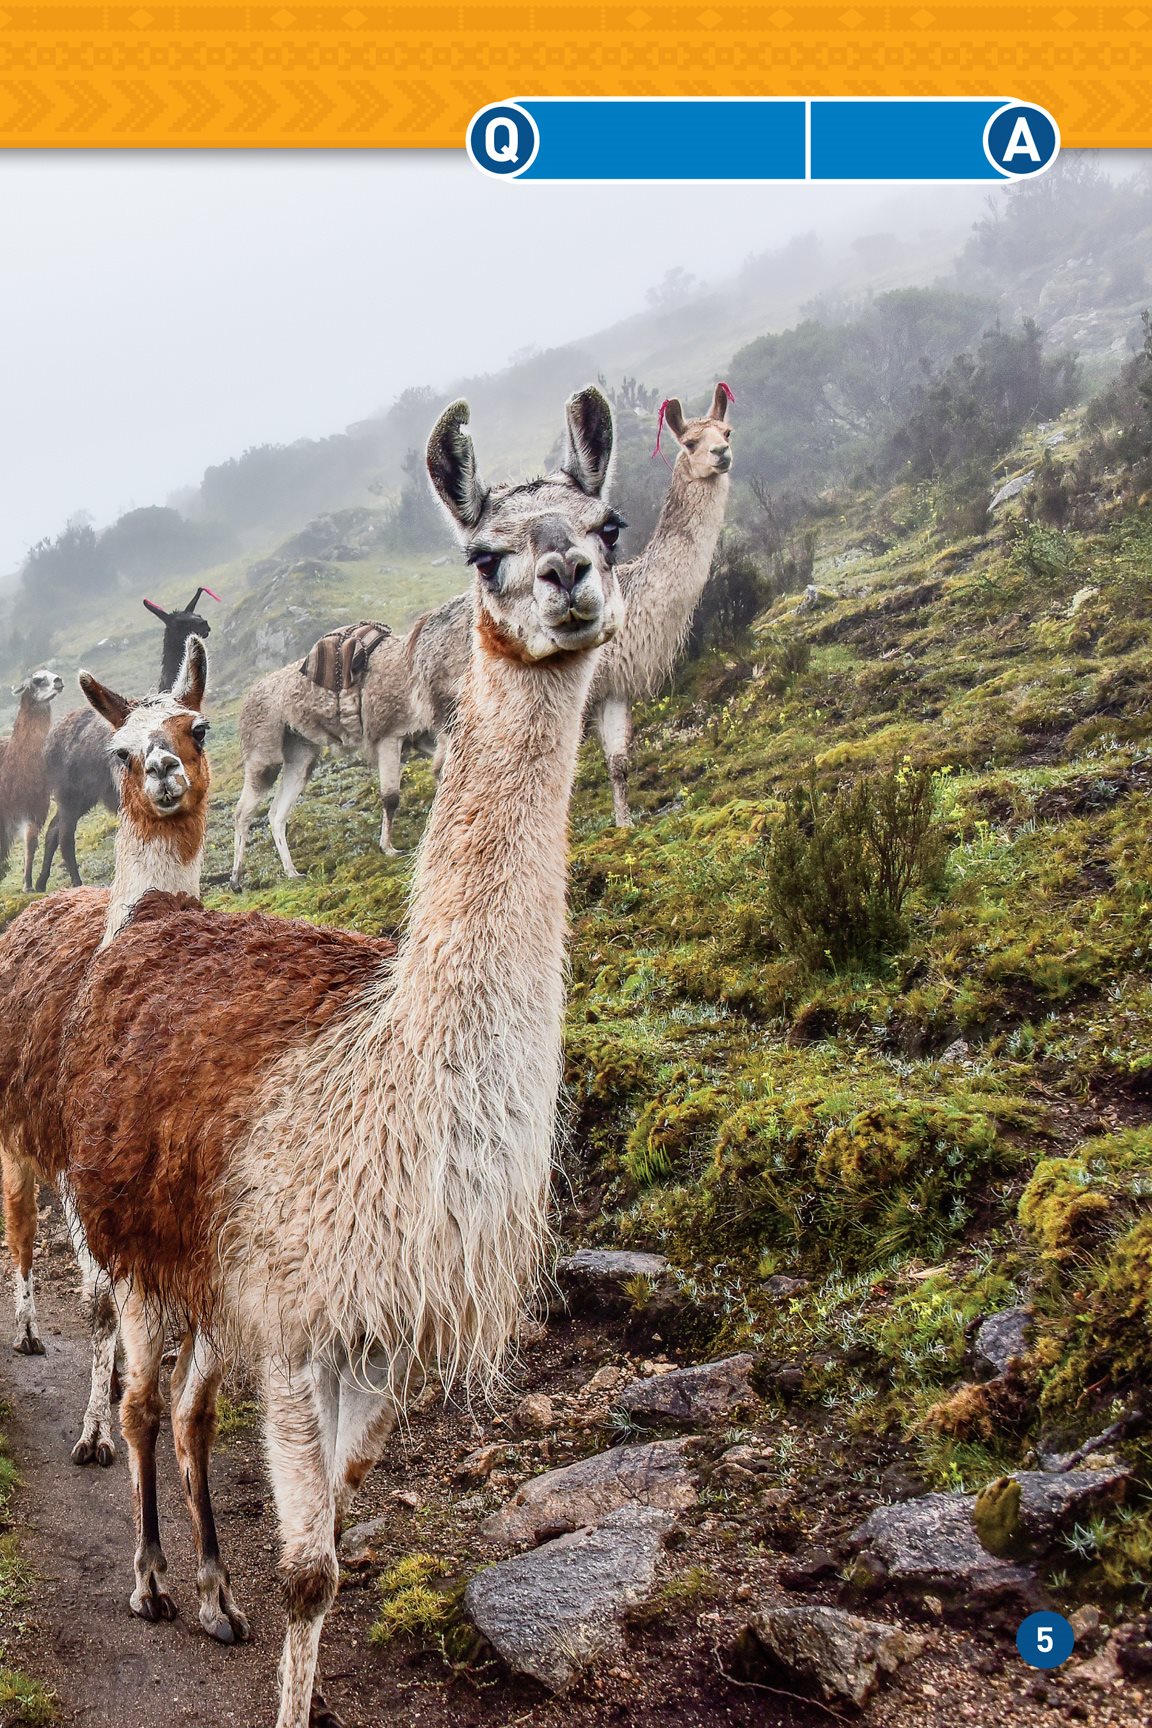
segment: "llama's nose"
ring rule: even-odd
[[[554,584],[569,594],[591,567],[591,560],[586,554],[570,548],[567,552],[552,551],[539,558],[535,567],[536,579]]]
[[[145,769],[147,774],[162,782],[172,779],[186,780],[183,764],[178,755],[166,749],[152,748],[145,759]]]

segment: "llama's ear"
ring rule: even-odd
[[[197,635],[190,635],[186,642],[182,664],[172,691],[173,698],[184,706],[198,711],[202,708],[206,685],[208,666],[207,654],[202,639]]]
[[[732,394],[725,382],[717,382],[708,417],[715,421],[726,422],[729,401],[732,400]]]
[[[430,435],[426,456],[428,472],[438,496],[459,527],[469,532],[478,524],[488,497],[488,491],[478,474],[472,440],[464,430],[469,418],[469,407],[466,401],[460,400],[453,403],[444,411]]]
[[[571,396],[566,405],[566,446],[562,467],[583,491],[592,496],[600,495],[607,479],[613,448],[613,425],[610,405],[603,393],[593,385]]]
[[[166,626],[170,622],[170,614],[148,598],[143,598],[142,602],[143,606],[156,616]]]
[[[122,726],[135,704],[102,684],[87,671],[81,670],[78,676],[81,690],[91,706],[116,730]]]
[[[686,424],[682,404],[678,398],[668,398],[664,405],[664,423],[679,443],[683,438]]]
[[[20,695],[28,688],[28,680],[26,676],[20,683],[12,686],[12,695]]]

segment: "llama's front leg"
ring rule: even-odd
[[[275,782],[279,769],[275,764],[259,766],[246,763],[244,783],[234,816],[234,858],[229,887],[236,893],[241,890],[245,857],[251,821],[263,797]]]
[[[120,1415],[123,1436],[128,1447],[136,1530],[135,1587],[129,1602],[133,1612],[147,1621],[173,1620],[178,1608],[166,1589],[166,1561],[160,1542],[156,1477],[156,1445],[163,1411],[159,1385],[164,1343],[164,1325],[159,1312],[131,1294],[126,1301],[120,1329],[125,1355],[125,1388]]]
[[[250,1635],[249,1623],[232,1598],[230,1576],[221,1558],[209,1486],[209,1461],[217,1430],[217,1399],[224,1366],[211,1348],[198,1334],[185,1337],[172,1375],[171,1394],[173,1439],[192,1523],[198,1558],[197,1581],[200,1625],[209,1635],[226,1644],[246,1641]]]
[[[46,1351],[38,1328],[33,1289],[32,1261],[37,1225],[37,1179],[30,1167],[1,1152],[4,1208],[6,1236],[14,1267],[16,1331],[13,1346],[14,1352],[24,1355],[42,1355]]]
[[[92,1346],[89,1401],[84,1416],[81,1436],[71,1452],[72,1461],[81,1466],[96,1462],[104,1468],[113,1464],[116,1452],[112,1424],[112,1393],[119,1329],[119,1305],[111,1280],[92,1258],[70,1191],[62,1184],[60,1191],[62,1205],[73,1248],[82,1275],[82,1298],[90,1315]]]
[[[402,768],[402,740],[398,738],[383,738],[377,744],[377,769],[383,808],[380,848],[386,855],[393,856],[398,855],[393,840],[393,823],[399,803]]]
[[[76,817],[71,812],[60,822],[60,850],[72,887],[80,887],[82,883],[76,857]]]
[[[23,886],[25,894],[33,891],[34,880],[33,873],[40,832],[40,826],[38,822],[30,821],[25,824],[25,860]]]
[[[319,1646],[324,1617],[336,1594],[339,1573],[335,1545],[335,1486],[334,1461],[339,1395],[337,1376],[319,1372],[308,1362],[270,1365],[265,1391],[265,1435],[269,1465],[281,1530],[281,1570],[288,1624],[279,1668],[280,1702],[276,1728],[342,1728],[339,1717],[328,1708],[318,1687]]]
[[[53,815],[45,832],[40,871],[36,881],[36,888],[39,893],[46,890],[59,839],[60,825],[60,817],[58,809]]]
[[[612,792],[614,817],[617,826],[626,828],[632,825],[628,799],[628,782],[632,736],[632,726],[630,706],[627,701],[619,698],[607,698],[595,720],[605,756]]]

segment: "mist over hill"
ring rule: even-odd
[[[691,407],[723,376],[736,389],[740,437],[735,518],[753,537],[774,534],[767,517],[854,474],[957,472],[957,449],[938,460],[924,440],[942,413],[971,414],[969,368],[995,393],[992,368],[1009,364],[1009,346],[989,347],[986,333],[1037,329],[1033,347],[1013,351],[1015,363],[1042,379],[1041,352],[1067,373],[1059,389],[983,413],[1010,428],[1097,384],[1138,347],[1152,237],[1152,182],[1146,172],[1113,180],[1087,155],[1067,158],[1042,182],[951,204],[941,220],[924,194],[892,199],[890,226],[854,234],[802,233],[708,280],[676,267],[650,288],[645,310],[562,347],[527,350],[502,369],[437,385],[411,380],[386,408],[325,437],[252,447],[208,466],[199,482],[164,502],[128,511],[104,528],[82,514],[44,536],[0,590],[0,659],[5,674],[116,638],[122,607],[152,586],[203,575],[249,618],[236,618],[245,666],[268,664],[325,624],[327,605],[396,612],[390,577],[451,555],[451,540],[427,492],[420,452],[437,408],[454,394],[467,396],[490,478],[542,465],[557,442],[559,404],[575,388],[599,376],[615,397],[621,426],[616,485],[638,546],[656,518],[664,469],[649,461],[658,400],[676,393]],[[991,478],[998,436],[990,424],[963,454],[972,496]],[[717,235],[706,263],[738,250],[739,237]],[[268,583],[291,572],[292,598],[270,596]],[[281,620],[262,629],[252,619],[270,604]],[[341,566],[350,583],[322,578]]]

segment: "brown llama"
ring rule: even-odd
[[[478,475],[463,402],[448,408],[430,436],[428,469],[474,569],[472,654],[448,757],[422,842],[401,945],[272,918],[180,909],[147,895],[130,924],[91,964],[58,1070],[39,1075],[61,1129],[35,1148],[57,1174],[66,1174],[94,1254],[129,1290],[123,1321],[127,1381],[120,1419],[130,1454],[138,1535],[132,1608],[149,1620],[171,1616],[154,1490],[159,1367],[168,1316],[197,1329],[182,1350],[172,1412],[199,1552],[202,1624],[217,1616],[243,1636],[216,1545],[206,1474],[216,1391],[225,1361],[243,1361],[257,1377],[281,1536],[287,1627],[280,1668],[279,1728],[338,1723],[316,1686],[321,1625],[337,1589],[336,1530],[349,1498],[375,1460],[407,1396],[428,1372],[482,1386],[498,1373],[544,1255],[564,1011],[568,806],[596,649],[616,632],[621,612],[611,547],[619,520],[601,500],[612,444],[611,409],[592,387],[569,400],[564,466],[543,479],[488,489]]]
[[[32,871],[40,832],[47,818],[50,794],[45,764],[45,744],[51,724],[50,704],[63,688],[63,680],[53,672],[41,669],[25,678],[12,692],[21,698],[11,737],[0,742],[0,878],[4,873],[12,841],[20,831],[24,838],[24,893],[32,892]]]
[[[211,775],[203,746],[208,725],[201,714],[207,661],[201,642],[192,637],[173,693],[131,703],[81,672],[81,689],[103,719],[122,804],[112,889],[83,888],[50,897],[26,909],[0,938],[0,1010],[6,1017],[0,1033],[0,1148],[7,1238],[16,1276],[16,1353],[28,1355],[45,1352],[35,1312],[32,1261],[37,1221],[37,1187],[47,1173],[34,1148],[59,1131],[58,1101],[49,1089],[38,1090],[38,1076],[57,1068],[66,1026],[94,954],[118,935],[144,892],[162,889],[168,896],[198,897]],[[109,1465],[115,1456],[111,1415],[111,1386],[119,1319],[111,1287],[89,1256],[65,1178],[57,1184],[82,1273],[84,1298],[92,1316],[93,1348],[90,1397],[73,1461]]]
[[[117,788],[108,753],[109,729],[102,717],[87,707],[64,716],[51,731],[45,750],[45,766],[56,809],[45,833],[41,866],[36,885],[38,892],[45,892],[58,846],[73,887],[82,885],[75,852],[77,823],[101,802],[113,814],[117,808]],[[159,691],[171,690],[179,674],[187,641],[193,636],[207,638],[211,625],[196,610],[202,592],[219,599],[210,589],[199,587],[186,608],[168,612],[146,598],[142,604],[164,623],[164,630]]]

